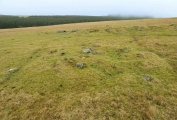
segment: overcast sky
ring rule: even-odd
[[[105,15],[137,15],[142,16],[146,15],[154,17],[177,17],[177,0],[0,0],[0,14],[7,15],[100,15],[98,16]]]

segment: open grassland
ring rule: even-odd
[[[24,120],[28,119],[33,120],[51,120],[55,119],[66,120],[112,120],[116,119],[124,120],[128,119],[133,120],[141,119],[160,120],[177,120],[177,18],[171,19],[161,19],[139,20],[117,21],[86,23],[64,25],[41,27],[24,28],[0,30],[0,120]],[[82,70],[76,66],[77,62],[85,64]],[[91,53],[83,53],[83,49],[91,48]]]

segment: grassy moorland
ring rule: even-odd
[[[0,120],[24,120],[28,119],[33,120],[51,120],[55,119],[66,120],[91,120],[95,119],[102,120],[112,120],[117,119],[124,120],[128,119],[133,120],[141,119],[148,120],[177,120],[177,40],[177,18],[170,19],[131,20],[123,21],[116,21],[72,24],[42,27],[22,28],[0,30]],[[75,65],[79,62],[82,68],[82,70]]]

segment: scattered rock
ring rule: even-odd
[[[102,53],[100,52],[93,52],[94,55],[100,55]]]
[[[139,53],[135,55],[138,57],[139,57],[143,58],[144,56],[145,55]]]
[[[123,48],[123,52],[129,52],[130,51],[129,48]]]
[[[90,48],[86,48],[88,49],[83,49],[82,52],[85,53],[92,53],[92,49]]]
[[[57,31],[57,33],[66,33],[68,31],[64,30],[61,30]]]
[[[67,61],[72,63],[74,60],[73,58],[65,58]]]
[[[75,29],[70,32],[77,32],[79,30]]]
[[[95,32],[99,32],[99,29],[93,29],[88,32],[92,33]]]
[[[84,64],[80,62],[77,62],[76,65],[76,67],[82,69],[84,66]]]
[[[50,53],[52,54],[57,52],[57,50],[51,50]]]
[[[116,52],[121,53],[119,52],[124,52],[128,53],[130,50],[130,49],[126,47],[122,49],[117,49]]]
[[[106,29],[105,30],[105,31],[110,33],[112,31],[108,28]]]
[[[121,30],[117,30],[118,33],[123,33],[123,31]]]
[[[64,56],[66,54],[63,52],[59,54],[62,56]]]
[[[10,69],[6,71],[8,72],[14,71],[14,68],[10,68]]]
[[[97,44],[93,44],[93,47],[99,47],[101,46]]]
[[[144,76],[144,79],[149,82],[153,79],[152,78],[148,76]]]
[[[5,72],[13,72],[17,70],[17,68],[10,68],[10,69]]]
[[[87,56],[79,56],[84,59],[84,58],[88,58],[90,56],[86,55]]]

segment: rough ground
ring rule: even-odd
[[[73,24],[53,26],[0,30],[0,120],[23,120],[27,119],[32,120],[50,120],[54,119],[67,120],[90,120],[94,119],[103,120],[126,119],[169,120],[177,120],[177,40],[177,18],[172,19],[160,19],[138,20],[117,21]]]

